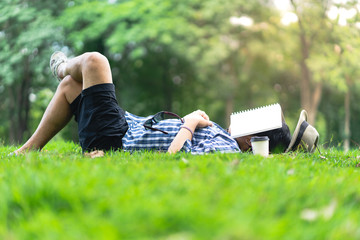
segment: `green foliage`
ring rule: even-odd
[[[277,102],[281,104],[288,124],[292,127],[296,124],[300,107],[301,53],[298,22],[285,26],[281,22],[281,13],[272,6],[272,1],[264,0],[247,1],[243,0],[186,0],[180,1],[160,0],[102,1],[82,0],[53,2],[46,0],[33,1],[17,0],[5,0],[0,2],[0,107],[3,112],[0,116],[0,137],[7,142],[23,142],[33,132],[46,105],[42,93],[55,90],[56,83],[48,71],[48,58],[54,50],[63,50],[70,56],[89,51],[99,51],[109,58],[119,102],[124,109],[139,115],[147,115],[162,110],[171,110],[182,115],[199,108],[205,110],[213,120],[227,127],[230,112]],[[329,19],[325,11],[334,6],[350,9],[357,5],[356,0],[336,4],[332,1],[294,0],[305,33],[311,43],[309,47],[309,57],[306,62],[311,71],[312,86],[321,81],[325,98],[319,105],[319,120],[315,126],[322,131],[321,141],[336,145],[342,142],[344,117],[343,105],[343,94],[350,89],[353,103],[358,99],[357,82],[359,75],[357,65],[360,46],[359,42],[358,15],[348,20],[348,26],[339,26],[336,19]],[[355,104],[351,104],[351,127],[354,141],[359,143],[358,119],[360,108]],[[230,18],[251,17],[254,23],[250,26],[232,23]],[[74,122],[70,128],[65,129],[61,136],[74,140]],[[29,95],[37,95],[36,102],[29,102]]]
[[[254,18],[259,18],[256,14],[270,15],[266,9],[260,7],[260,3],[256,1],[250,3],[239,0],[230,4],[216,1],[154,1],[146,2],[138,0],[108,4],[104,2],[92,2],[84,4],[76,4],[65,11],[61,21],[68,35],[69,45],[74,46],[76,52],[100,50],[109,56],[114,70],[114,79],[118,85],[120,102],[127,109],[141,115],[152,113],[161,109],[172,110],[184,114],[197,108],[203,108],[212,114],[218,122],[225,123],[224,113],[226,99],[230,96],[240,102],[247,98],[241,93],[247,93],[246,88],[257,88],[255,83],[249,80],[256,78],[266,79],[266,71],[258,72],[264,74],[256,76],[250,74],[254,68],[266,65],[265,55],[260,54],[262,38],[259,30],[252,36],[251,31],[239,26],[235,27],[230,24],[229,18],[233,16],[254,14]],[[242,78],[249,86],[241,84],[233,84],[234,79]],[[276,101],[277,97],[265,97],[263,101]],[[254,59],[254,64],[245,64],[249,56]],[[263,94],[259,93],[255,96],[270,96],[272,93]],[[234,68],[239,63],[239,69],[229,71],[228,69]],[[154,105],[149,105],[148,98],[153,100]],[[252,99],[247,101],[255,106]],[[207,92],[203,94],[205,87]],[[255,65],[259,62],[260,66]]]
[[[356,239],[360,238],[357,226],[359,220],[359,188],[353,183],[358,181],[359,150],[344,153],[333,148],[322,151],[322,156],[317,153],[313,155],[298,153],[275,155],[265,158],[248,154],[215,154],[200,156],[193,156],[181,153],[173,155],[153,152],[136,152],[132,154],[122,152],[108,153],[105,157],[93,159],[84,157],[79,146],[72,143],[52,142],[41,152],[34,152],[21,156],[6,156],[14,147],[0,146],[0,224],[0,237],[4,239],[10,238],[21,239],[158,239],[180,238],[189,239]]]
[[[28,1],[16,0],[18,1],[1,1],[0,6],[0,45],[2,50],[0,56],[0,84],[3,89],[3,94],[0,95],[0,99],[3,109],[8,109],[1,115],[0,120],[9,122],[6,130],[10,132],[8,140],[11,142],[23,141],[23,137],[25,138],[29,137],[29,116],[30,104],[29,97],[31,93],[36,92],[40,89],[45,87],[54,86],[55,82],[50,80],[50,75],[48,69],[48,56],[52,52],[51,45],[55,42],[61,43],[61,36],[57,26],[54,23],[53,16],[58,10],[50,8],[43,9],[43,1],[39,1],[35,3],[28,3]],[[5,136],[4,131],[0,135]]]

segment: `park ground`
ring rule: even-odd
[[[0,239],[360,239],[360,197],[359,182],[360,150],[356,149],[345,153],[335,148],[328,149],[320,148],[321,153],[317,152],[313,154],[301,153],[278,154],[265,158],[246,153],[240,154],[213,154],[198,156],[180,153],[174,155],[152,152],[136,152],[132,154],[121,152],[110,152],[99,158],[92,158],[82,155],[80,147],[73,143],[57,141],[49,143],[42,152],[33,152],[20,156],[7,156],[16,146],[0,146]]]

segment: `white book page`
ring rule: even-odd
[[[234,138],[255,134],[257,133],[275,129],[282,127],[282,112],[280,104],[274,104],[258,108],[248,110],[236,113],[234,113],[230,116],[230,120],[231,136]]]

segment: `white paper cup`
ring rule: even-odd
[[[252,150],[253,154],[258,154],[265,157],[268,157],[269,153],[269,138],[266,136],[254,136],[256,137],[252,137],[251,140]]]

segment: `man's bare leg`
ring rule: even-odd
[[[23,152],[29,150],[41,149],[69,122],[72,116],[70,105],[81,92],[82,90],[97,84],[108,83],[112,83],[112,77],[110,67],[107,58],[100,54],[95,52],[90,53],[85,53],[68,61],[67,63],[62,63],[58,68],[58,75],[62,80],[59,85],[54,96],[48,106],[36,131],[26,143],[22,147],[15,151],[15,153]]]
[[[82,84],[76,81],[69,76],[66,76],[60,83],[39,124],[36,131],[34,133],[30,138],[22,147],[15,151],[16,154],[26,151],[31,150],[39,150],[43,148],[71,119],[72,115],[70,108],[70,103],[81,93],[82,89]]]
[[[110,66],[107,58],[99,53],[95,52],[91,52],[89,53],[85,53],[81,55],[71,59],[66,63],[60,64],[58,68],[58,74],[60,78],[62,78],[69,75],[75,80],[83,83],[83,90],[94,85],[105,83],[112,83],[112,76]]]

